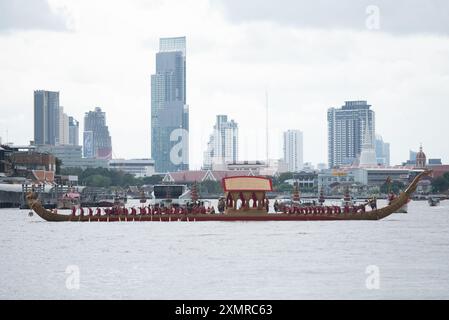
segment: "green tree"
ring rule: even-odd
[[[443,176],[448,182],[449,180],[449,172],[447,172],[443,174]]]
[[[61,173],[61,167],[63,163],[59,158],[55,158],[55,164],[56,168],[55,169],[55,173],[56,175],[60,175]]]
[[[162,175],[154,175],[150,177],[146,177],[142,178],[142,179],[143,184],[150,185],[154,185],[162,183],[163,177]]]
[[[91,186],[108,186],[115,187],[126,188],[130,186],[141,186],[144,184],[149,184],[153,185],[162,182],[163,176],[159,175],[155,175],[151,177],[137,178],[130,174],[126,173],[122,171],[115,170],[111,170],[104,168],[88,168],[84,170],[80,168],[65,168],[60,171],[64,175],[73,175],[78,176],[79,183],[82,185]],[[99,176],[106,178],[100,180]]]
[[[106,188],[111,186],[111,180],[109,177],[97,174],[96,175],[92,175],[86,178],[85,181],[86,186],[93,187],[101,187]]]
[[[274,187],[274,190],[278,192],[293,192],[293,188],[294,189],[292,185],[287,183],[282,183]]]
[[[440,177],[436,178],[432,180],[432,188],[434,192],[444,192],[448,190],[449,188],[449,179],[446,178],[446,174]],[[448,176],[449,178],[449,175]]]
[[[281,173],[278,178],[278,182],[280,183],[284,183],[287,180],[292,179],[294,178],[294,174],[291,172],[284,172],[286,173]]]
[[[129,174],[125,174],[122,179],[122,184],[120,185],[125,187],[134,186],[138,186],[142,185],[142,183],[140,179],[136,179],[134,176],[134,175]]]
[[[83,172],[84,171],[80,168],[64,168],[62,169],[61,170],[61,174],[64,175],[71,175],[80,177]]]
[[[392,181],[390,184],[386,183],[383,184],[380,189],[381,193],[388,194],[386,193],[392,192],[396,194],[399,194],[403,189],[404,191],[405,186],[402,182],[398,181]]]
[[[223,193],[223,190],[220,182],[216,181],[206,180],[208,181],[204,181],[199,184],[199,190],[200,194],[219,194]]]

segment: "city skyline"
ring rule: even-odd
[[[100,105],[107,114],[116,156],[123,158],[148,157],[151,153],[148,135],[150,112],[149,75],[155,72],[154,59],[159,38],[165,35],[186,35],[189,40],[189,58],[187,68],[191,71],[188,76],[192,143],[190,155],[192,168],[201,167],[203,153],[215,115],[224,113],[231,114],[240,127],[242,159],[265,159],[265,144],[264,124],[265,90],[270,93],[270,158],[282,158],[282,133],[285,127],[300,128],[307,136],[304,147],[305,161],[316,163],[327,160],[325,111],[345,100],[368,100],[376,109],[377,129],[391,145],[391,164],[398,164],[406,160],[410,149],[416,149],[422,142],[429,156],[449,161],[449,150],[434,137],[443,136],[444,120],[448,115],[445,79],[447,72],[448,34],[432,28],[428,19],[422,19],[424,33],[418,34],[413,28],[401,33],[385,24],[377,31],[366,30],[364,24],[360,28],[336,26],[331,33],[324,23],[315,23],[307,28],[297,24],[285,25],[273,20],[250,17],[246,10],[238,17],[231,17],[228,3],[222,9],[216,2],[170,2],[165,6],[148,6],[131,2],[123,5],[111,4],[110,12],[99,16],[99,3],[92,2],[92,13],[82,8],[88,4],[64,2],[66,15],[57,15],[60,28],[37,25],[25,28],[14,26],[0,33],[0,44],[8,49],[3,53],[1,87],[10,87],[9,79],[24,79],[17,86],[1,92],[0,107],[3,113],[0,124],[3,143],[8,138],[19,144],[27,144],[33,137],[33,119],[29,116],[33,103],[29,93],[39,87],[60,92],[65,112],[80,120],[90,105]],[[115,17],[119,22],[122,11],[137,18],[118,29],[112,23],[102,27],[101,23]],[[169,13],[180,19],[177,27],[156,17]],[[133,137],[145,137],[141,145],[128,144]],[[426,121],[419,115],[424,109],[433,121]],[[91,48],[86,53],[77,49],[87,45]],[[206,26],[213,36],[202,34]],[[17,128],[16,123],[24,123],[24,128]],[[190,20],[202,20],[202,26]],[[10,68],[11,61],[20,68]],[[351,70],[351,77],[344,75],[347,70]],[[52,2],[50,9],[59,7]],[[405,133],[397,136],[398,129]],[[364,23],[364,10],[360,20]]]

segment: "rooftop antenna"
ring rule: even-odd
[[[268,167],[269,159],[269,110],[268,95],[268,91],[265,92],[266,100],[266,164]]]

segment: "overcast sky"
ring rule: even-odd
[[[444,0],[371,1],[227,0],[136,0],[116,1],[93,0],[0,0],[0,136],[17,144],[25,144],[33,139],[33,90],[40,89],[60,91],[60,102],[66,113],[80,120],[82,131],[84,113],[98,106],[107,112],[107,120],[112,136],[114,156],[118,158],[150,157],[150,76],[155,70],[155,58],[159,37],[187,36],[187,101],[190,106],[191,140],[191,165],[198,169],[217,114],[226,114],[240,124],[240,160],[265,159],[265,90],[269,93],[270,121],[270,158],[282,157],[282,130],[299,129],[304,132],[304,160],[315,163],[327,161],[327,134],[326,111],[329,107],[339,107],[347,100],[368,100],[376,113],[376,132],[391,144],[392,163],[399,163],[407,159],[409,149],[417,150],[421,142],[429,157],[440,158],[449,163],[448,121],[449,112],[449,2]]]

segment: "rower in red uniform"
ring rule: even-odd
[[[75,216],[76,215],[76,211],[77,211],[76,207],[72,207],[72,216]]]
[[[101,210],[98,206],[96,209],[96,216],[100,216],[101,214]]]
[[[90,217],[93,216],[93,212],[92,208],[88,207],[90,208],[88,208],[89,214],[88,214]]]

